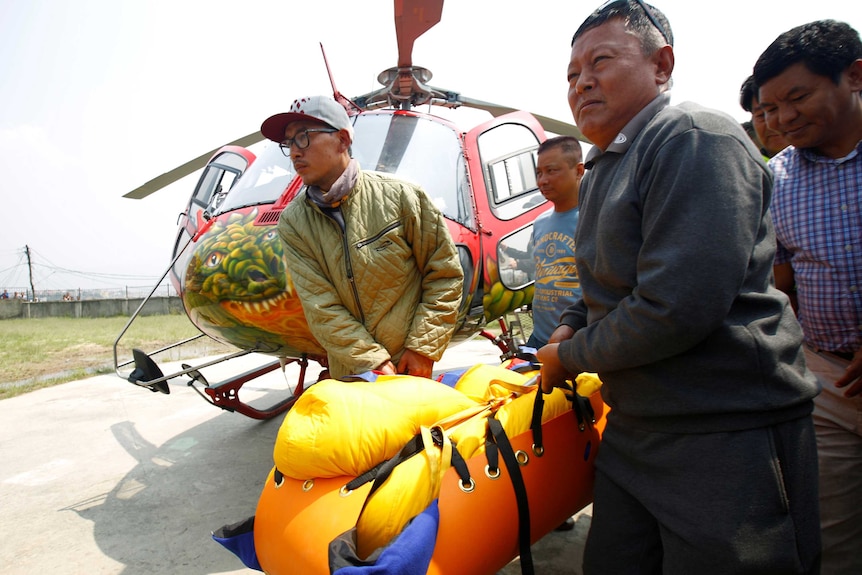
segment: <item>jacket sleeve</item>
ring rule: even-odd
[[[422,295],[405,342],[405,347],[436,361],[441,358],[455,330],[462,296],[463,282],[463,271],[457,251],[442,214],[423,191],[417,190],[415,195],[403,195],[404,200],[410,203],[404,207],[412,213],[406,220],[412,223],[410,232],[416,260],[422,279]]]
[[[376,341],[364,326],[343,303],[344,291],[350,286],[337,286],[332,283],[321,264],[325,259],[321,253],[313,253],[322,247],[306,240],[288,218],[282,217],[278,225],[278,231],[283,243],[286,262],[291,278],[299,296],[311,332],[327,353],[331,369],[341,365],[347,372],[341,374],[339,369],[333,369],[333,376],[338,377],[352,373],[361,373],[375,368],[391,358],[389,352]]]

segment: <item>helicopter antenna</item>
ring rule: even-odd
[[[350,116],[357,115],[363,110],[352,101],[337,90],[334,80],[322,42],[320,42],[320,46],[326,68],[333,91],[333,98],[342,105]]]

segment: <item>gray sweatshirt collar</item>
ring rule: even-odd
[[[596,146],[592,147],[587,156],[585,163],[585,169],[591,169],[596,158],[603,153],[613,153],[622,154],[626,152],[634,139],[649,121],[659,112],[670,104],[670,93],[666,91],[661,93],[635,115],[626,125],[604,152]]]

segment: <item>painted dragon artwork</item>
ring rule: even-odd
[[[254,226],[257,209],[233,213],[215,222],[197,243],[186,270],[183,297],[184,304],[193,322],[217,340],[243,348],[255,347],[264,352],[298,356],[303,352],[324,357],[325,352],[310,332],[284,260],[282,245],[274,226]]]
[[[198,239],[185,269],[182,297],[189,318],[205,333],[216,340],[244,349],[252,348],[271,355],[297,357],[306,354],[313,359],[324,359],[326,354],[309,329],[283,256],[283,247],[275,226],[254,225],[258,212],[255,207],[223,215]],[[485,321],[491,321],[532,300],[533,284],[514,291],[506,288],[501,281],[496,262],[489,257],[485,263],[486,276],[483,303]]]

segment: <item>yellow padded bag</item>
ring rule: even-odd
[[[423,511],[439,494],[443,475],[451,466],[452,446],[450,440],[443,434],[443,446],[439,447],[431,440],[430,429],[423,426],[421,433],[423,437],[424,447],[423,451],[402,462],[394,468],[385,483],[368,500],[356,523],[356,543],[358,556],[363,559],[368,557],[373,551],[389,544],[404,528],[408,521]]]
[[[537,387],[531,380],[535,372],[523,374],[503,368],[487,365],[477,365],[465,372],[454,387],[460,392],[467,392],[477,401],[474,407],[454,414],[439,421],[434,425],[443,431],[443,447],[438,447],[431,442],[428,428],[422,427],[425,448],[422,452],[398,464],[377,491],[369,497],[356,525],[357,552],[360,558],[366,557],[376,549],[386,545],[401,532],[408,521],[420,513],[439,495],[441,478],[451,465],[451,442],[455,444],[461,456],[466,460],[484,452],[487,420],[494,411],[510,438],[529,431]],[[571,405],[562,390],[557,389],[545,397],[542,421],[547,421],[571,409]]]
[[[405,375],[380,377],[374,382],[344,382],[336,380],[326,380],[316,383],[303,393],[284,418],[275,443],[274,458],[276,467],[288,477],[302,479],[360,475],[382,461],[393,457],[423,426],[428,426],[449,415],[475,405],[474,401],[450,387],[426,378]]]
[[[515,437],[527,431],[530,426],[535,395],[531,392],[517,396],[511,392],[511,384],[524,384],[532,377],[533,373],[522,374],[493,366],[476,366],[465,373],[456,385],[456,389],[466,388],[474,396],[481,395],[481,377],[488,389],[484,394],[489,397],[497,397],[500,404],[492,409],[509,437]],[[450,429],[449,434],[463,457],[467,459],[484,452],[485,431],[487,423],[484,418],[472,418]],[[545,396],[542,417],[544,423],[571,409],[571,404],[562,389],[555,389]],[[590,373],[582,373],[576,378],[576,389],[581,396],[588,397],[602,385],[596,374]],[[501,374],[499,369],[514,375]],[[509,386],[505,387],[500,384],[504,380]],[[489,385],[488,377],[493,377]]]

